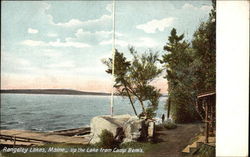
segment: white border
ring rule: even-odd
[[[216,125],[217,129],[216,136],[216,156],[248,156],[248,138],[249,98],[249,26],[249,1],[217,1],[217,70],[217,86],[216,84],[217,92],[217,116]]]

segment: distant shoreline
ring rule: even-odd
[[[109,96],[110,94],[111,93],[97,92],[89,92],[73,90],[65,89],[9,89],[7,90],[1,90],[1,94],[4,93],[9,94],[7,93],[12,94],[46,94],[63,95],[92,95]]]
[[[91,95],[106,96],[110,96],[111,94],[112,93],[98,92],[90,92],[74,90],[66,89],[2,89],[3,90],[0,90],[1,95],[2,93],[9,94],[40,94],[57,95]],[[168,97],[166,96],[168,95],[164,94],[160,97]],[[119,96],[117,95],[115,94],[115,96]]]

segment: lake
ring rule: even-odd
[[[1,129],[18,129],[38,131],[49,131],[74,128],[86,126],[90,124],[90,121],[94,116],[110,114],[110,96],[102,96],[80,95],[57,95],[35,94],[1,94]],[[114,115],[123,114],[128,114],[135,115],[128,99],[118,96],[114,96]],[[166,111],[164,107],[167,97],[161,97],[157,112],[157,117],[161,117],[164,112],[166,116]],[[138,113],[140,113],[141,109],[140,105],[136,102],[135,106]]]

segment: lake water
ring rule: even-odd
[[[49,131],[82,127],[90,124],[90,121],[94,116],[110,114],[110,96],[101,96],[79,95],[62,95],[30,94],[1,94],[1,129],[19,129],[39,131]],[[128,99],[116,96],[114,98],[114,114],[128,114],[135,115]],[[157,116],[159,117],[165,112],[164,105],[166,101],[166,97],[161,97],[157,112]],[[137,112],[140,113],[141,111],[140,106],[137,102],[136,106]]]

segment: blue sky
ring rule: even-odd
[[[110,91],[111,85],[111,77],[105,73],[106,67],[102,64],[101,59],[111,57],[112,21],[112,1],[25,1],[3,1],[1,10],[2,14],[1,21],[1,89],[20,88],[61,88],[74,89],[88,91],[98,91],[105,92]],[[176,28],[178,33],[185,33],[185,40],[190,40],[194,32],[202,21],[207,20],[211,7],[211,1],[116,1],[116,48],[128,55],[128,45],[133,46],[141,53],[149,49],[157,51],[161,54],[164,52],[162,49],[167,40],[172,28]],[[155,85],[162,87],[162,93],[166,91],[167,85],[167,81],[160,78],[155,81]]]

